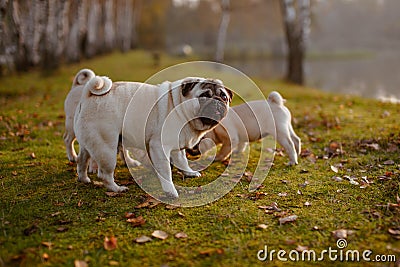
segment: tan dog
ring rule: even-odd
[[[76,152],[74,148],[74,143],[76,139],[74,129],[74,117],[76,108],[78,105],[81,98],[82,92],[84,87],[89,80],[96,76],[92,70],[88,69],[82,69],[75,76],[72,84],[71,89],[66,98],[64,103],[65,119],[65,132],[63,136],[67,154],[69,161],[76,162],[77,158]],[[139,166],[140,162],[132,159],[129,155],[127,151],[121,149],[120,154],[121,157],[125,162],[131,166]],[[89,166],[89,172],[97,172],[97,164],[91,159]]]
[[[216,80],[201,78],[188,78],[172,82],[165,82],[159,85],[153,85],[135,82],[112,82],[106,77],[95,76],[85,85],[80,102],[75,113],[74,128],[80,148],[77,164],[78,180],[87,183],[91,182],[87,175],[88,161],[91,156],[98,163],[99,167],[98,176],[102,178],[107,189],[116,192],[126,191],[127,187],[119,186],[114,182],[114,171],[116,164],[116,154],[119,141],[122,136],[127,147],[145,150],[156,172],[164,192],[169,196],[178,197],[178,193],[172,181],[172,175],[170,165],[170,160],[188,176],[200,176],[199,172],[193,170],[189,167],[184,149],[193,147],[206,132],[214,128],[226,115],[232,96],[232,92],[224,86],[220,80]]]
[[[198,146],[191,150],[186,150],[189,154],[195,156],[210,150],[214,145],[223,144],[216,156],[215,161],[222,161],[226,159],[231,155],[232,151],[239,152],[243,152],[248,142],[256,141],[268,135],[272,135],[285,150],[289,157],[289,165],[293,165],[298,164],[298,156],[301,150],[301,141],[294,131],[291,122],[291,116],[290,112],[284,105],[284,100],[278,92],[272,92],[268,97],[267,101],[262,100],[252,101],[236,106],[230,108],[227,115],[216,128],[206,134]],[[267,109],[269,104],[271,112]]]

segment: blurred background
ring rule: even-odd
[[[400,1],[396,0],[169,0],[57,0],[0,0],[0,77],[14,73],[39,68],[45,71],[55,70],[62,65],[118,50],[124,53],[134,49],[145,49],[154,59],[155,65],[166,54],[183,57],[217,61],[233,66],[248,75],[268,79],[285,79],[291,82],[319,88],[329,91],[355,94],[371,98],[400,99],[400,19]]]

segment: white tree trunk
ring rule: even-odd
[[[99,33],[99,26],[101,22],[100,20],[101,18],[101,9],[100,4],[98,0],[91,0],[88,9],[87,33],[86,49],[85,53],[87,57],[92,57],[98,53],[100,45],[98,44],[102,44],[101,37]]]
[[[221,20],[218,32],[217,41],[217,46],[216,50],[215,59],[218,62],[223,62],[224,58],[224,52],[227,33],[228,25],[229,27],[230,17],[230,0],[221,0],[221,7],[222,13]]]
[[[106,51],[111,51],[113,48],[115,44],[115,35],[114,12],[114,1],[112,0],[106,0],[104,4],[104,46]]]

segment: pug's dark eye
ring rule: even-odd
[[[220,96],[223,101],[228,101],[228,98],[226,94],[222,93],[221,96]]]
[[[210,91],[207,91],[203,93],[199,96],[201,97],[204,97],[211,98],[212,96]]]

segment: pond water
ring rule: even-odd
[[[328,91],[338,93],[358,95],[363,97],[390,100],[397,102],[400,100],[400,53],[390,52],[382,52],[374,55],[365,57],[321,59],[315,60],[306,60],[305,69],[306,85]],[[285,59],[271,60],[231,61],[227,63],[250,76],[255,76],[270,79],[279,79],[284,77],[286,68]]]

